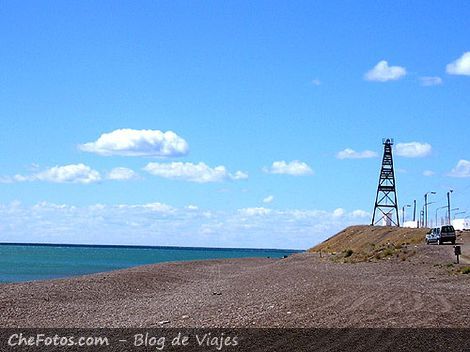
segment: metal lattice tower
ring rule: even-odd
[[[400,226],[399,220],[397,196],[394,172],[392,152],[393,139],[383,139],[384,151],[378,186],[372,221],[371,225],[376,225],[379,221],[384,220],[385,225],[390,226]],[[379,210],[379,216],[377,220],[376,214]]]

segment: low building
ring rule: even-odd
[[[454,226],[455,230],[470,230],[470,219],[466,218],[464,219],[456,219],[452,220],[452,225]]]
[[[418,221],[405,221],[402,226],[406,228],[418,228]]]

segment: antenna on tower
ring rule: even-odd
[[[388,138],[382,140],[384,147],[384,151],[381,168],[375,203],[371,226],[375,225],[382,220],[386,226],[400,226],[399,221],[397,195],[396,190],[392,152],[392,147],[395,140]],[[375,217],[378,210],[379,216]]]

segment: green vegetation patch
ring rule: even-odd
[[[460,271],[462,274],[470,274],[470,266],[468,266],[461,268]]]
[[[344,256],[345,258],[349,257],[354,253],[352,249],[348,249],[344,251]]]

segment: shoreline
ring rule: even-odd
[[[78,244],[56,243],[40,243],[0,242],[0,246],[20,246],[43,247],[68,247],[72,248],[76,247],[81,248],[100,248],[145,249],[180,249],[197,250],[232,251],[236,250],[243,251],[261,251],[284,252],[303,252],[308,249],[290,249],[268,248],[223,247],[203,247],[181,246],[168,246],[146,245],[124,245],[102,244]]]
[[[287,250],[278,249],[274,250],[266,249],[233,249],[219,248],[215,249],[199,247],[194,249],[187,247],[152,247],[92,246],[52,246],[48,245],[38,246],[31,244],[18,246],[10,245],[0,246],[0,253],[3,264],[0,276],[0,283],[24,282],[72,277],[94,273],[101,273],[144,265],[172,262],[225,258],[236,258],[263,257],[279,258],[297,253]]]
[[[470,325],[470,302],[463,298],[470,296],[470,275],[448,273],[446,266],[452,259],[446,246],[426,246],[419,246],[419,254],[404,262],[395,260],[349,264],[336,263],[312,253],[295,254],[283,259],[254,258],[168,262],[76,277],[23,283],[6,283],[1,286],[0,299],[1,313],[0,324],[5,327],[273,327],[281,328],[298,327],[465,327]],[[433,264],[437,257],[440,267]]]

